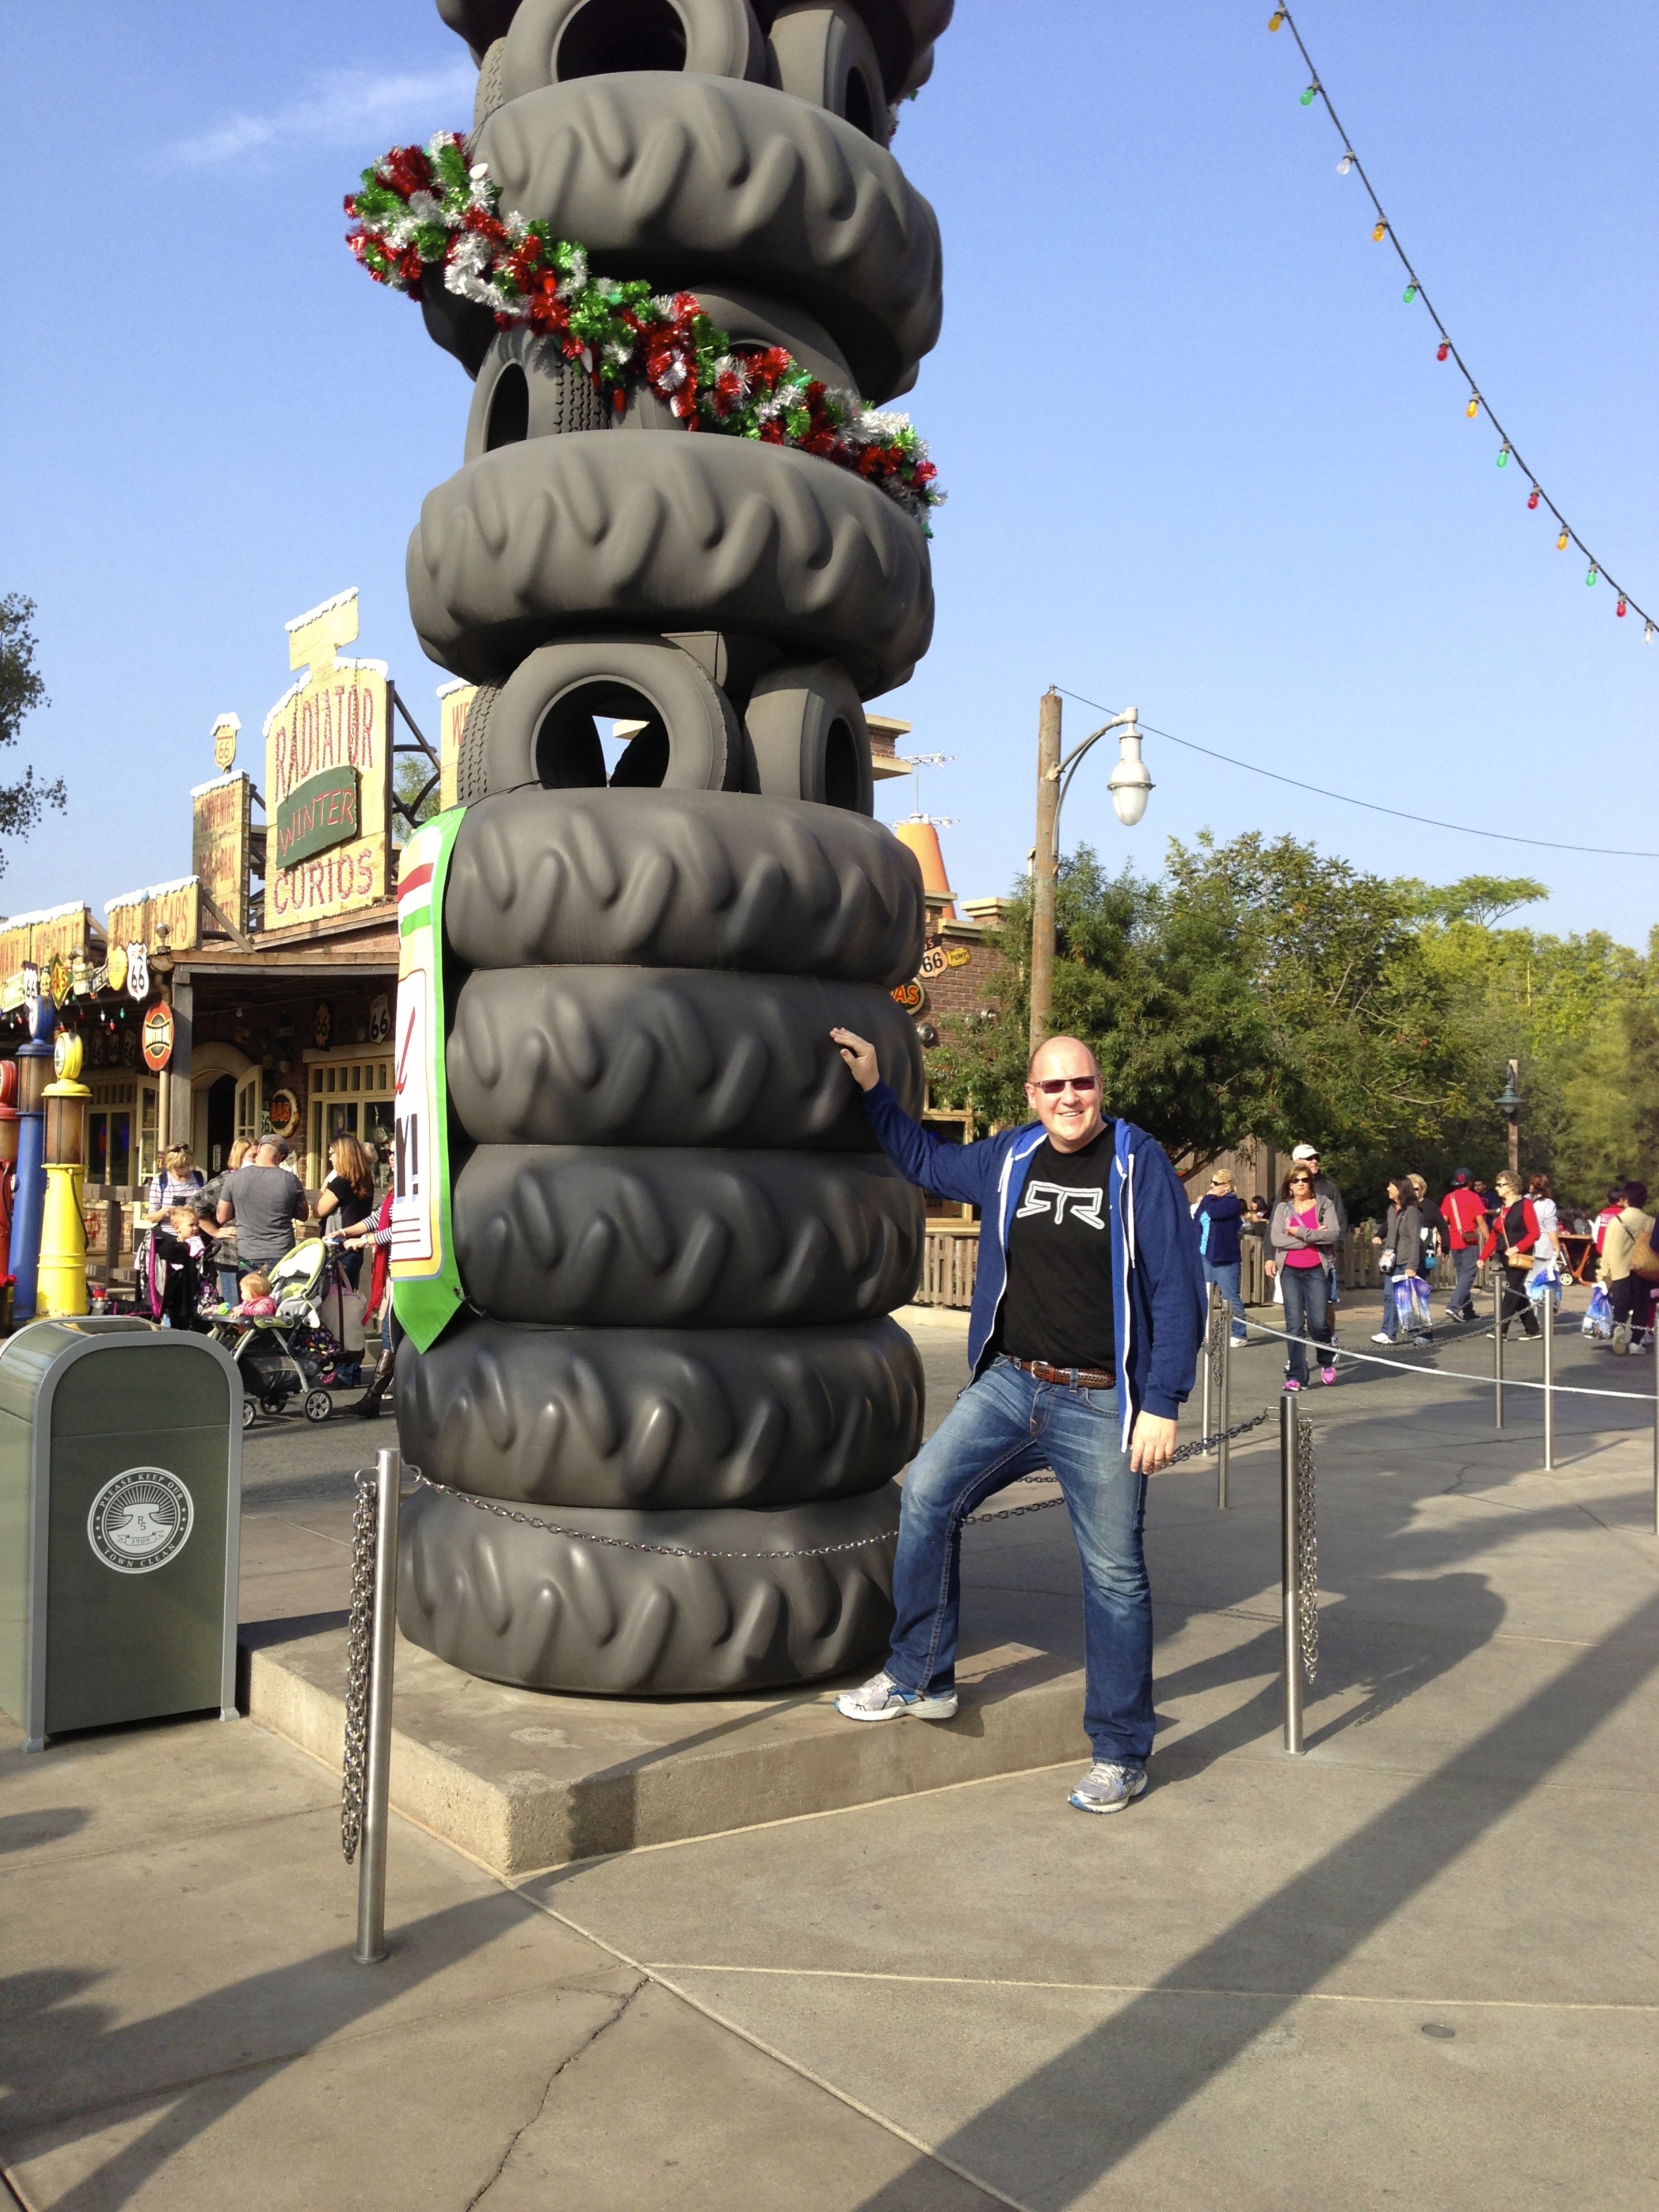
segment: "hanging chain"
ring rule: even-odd
[[[377,1484],[366,1469],[356,1472],[356,1498],[352,1530],[351,1598],[348,1637],[341,1814],[342,1844],[346,1863],[353,1863],[361,1839],[364,1806],[372,1621],[374,1608],[376,1563]]]
[[[1299,1640],[1305,1680],[1311,1685],[1316,1675],[1319,1634],[1316,1513],[1316,1476],[1313,1423],[1298,1405],[1296,1413],[1297,1426],[1297,1514],[1298,1526],[1297,1595]]]
[[[694,1559],[724,1560],[780,1560],[837,1556],[893,1541],[891,1530],[836,1544],[793,1549],[756,1551],[700,1549],[684,1546],[636,1541],[553,1522],[440,1482],[415,1467],[405,1469],[416,1485],[508,1522],[572,1540],[628,1552]],[[1060,1495],[1024,1505],[969,1516],[963,1526],[981,1525],[1042,1511],[1065,1502]],[[1176,1450],[1170,1465],[1214,1449],[1224,1438],[1219,1433],[1194,1440]],[[1229,1441],[1250,1432],[1269,1418],[1266,1411],[1225,1431]],[[1054,1480],[1052,1474],[1041,1474],[1020,1478],[1022,1481],[1037,1483]],[[370,1557],[368,1606],[373,1606],[373,1564]],[[354,1596],[353,1635],[358,1617]],[[366,1638],[368,1613],[364,1614]]]

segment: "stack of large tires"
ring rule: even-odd
[[[927,538],[874,484],[805,453],[684,428],[647,392],[615,410],[550,346],[447,296],[424,302],[428,326],[477,377],[463,468],[426,501],[408,556],[411,613],[428,653],[480,686],[465,728],[444,921],[455,1249],[468,1304],[424,1354],[405,1342],[396,1386],[402,1449],[434,1483],[406,1507],[399,1608],[404,1634],[474,1674],[536,1687],[639,1694],[722,1692],[827,1676],[868,1662],[886,1644],[898,1472],[920,1443],[923,1383],[914,1346],[888,1316],[913,1293],[922,1255],[922,1201],[880,1155],[829,1030],[844,1024],[874,1040],[884,1076],[912,1112],[923,1103],[918,1040],[890,994],[919,964],[926,916],[915,861],[873,818],[866,699],[906,679],[932,631]],[[481,64],[474,147],[513,209],[586,246],[595,272],[692,290],[738,345],[784,345],[817,374],[878,402],[908,386],[939,324],[939,252],[933,216],[886,150],[892,104],[926,76],[948,0],[439,0]]]

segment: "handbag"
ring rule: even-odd
[[[1654,1225],[1650,1222],[1633,1241],[1630,1258],[1630,1273],[1646,1282],[1659,1282],[1659,1255],[1656,1255],[1652,1242]]]

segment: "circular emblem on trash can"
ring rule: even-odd
[[[96,1556],[111,1570],[124,1574],[146,1573],[158,1569],[177,1556],[189,1539],[193,1523],[193,1502],[185,1485],[171,1472],[156,1467],[135,1467],[114,1477],[101,1488],[93,1502],[88,1518],[88,1539]]]

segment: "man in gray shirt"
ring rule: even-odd
[[[308,1206],[298,1178],[281,1163],[287,1148],[276,1139],[262,1141],[252,1162],[228,1174],[222,1182],[216,1218],[221,1226],[234,1219],[237,1228],[237,1263],[243,1273],[254,1268],[265,1273],[292,1248],[292,1223],[307,1218]]]

